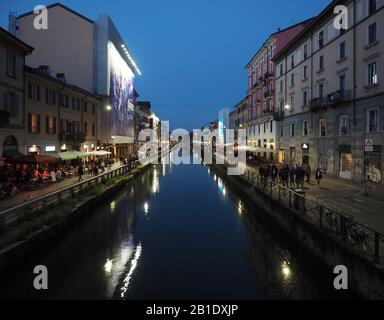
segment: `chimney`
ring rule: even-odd
[[[38,68],[38,70],[42,73],[46,75],[50,75],[50,69],[48,65],[40,65]]]
[[[56,76],[57,79],[61,81],[65,82],[65,74],[63,73],[57,73]]]
[[[17,12],[10,12],[9,15],[8,27],[8,31],[13,35],[17,37],[19,37],[19,23],[18,19]]]

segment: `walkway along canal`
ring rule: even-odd
[[[77,223],[64,235],[53,241],[43,249],[30,255],[23,263],[9,271],[1,274],[0,298],[73,299],[303,299],[348,298],[355,297],[351,292],[339,292],[333,289],[333,270],[324,268],[276,226],[265,218],[263,209],[247,203],[218,176],[207,167],[200,165],[158,165],[152,167],[129,184],[124,190],[111,198],[94,212]],[[37,265],[47,265],[49,276],[49,289],[45,291],[33,290],[33,268]]]

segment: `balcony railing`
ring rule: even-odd
[[[264,93],[264,98],[270,98],[274,97],[275,92],[273,91],[275,90],[269,90],[265,92]]]
[[[321,97],[313,99],[310,102],[310,110],[313,112],[317,112],[327,107],[327,100],[325,98]]]
[[[264,74],[264,78],[266,81],[269,77],[273,77],[273,72],[267,72]]]
[[[277,111],[273,113],[273,120],[276,121],[280,121],[284,120],[284,111]]]
[[[328,105],[333,106],[334,106],[337,104],[343,103],[349,100],[351,96],[351,92],[346,90],[339,90],[337,91],[332,93],[327,96]]]
[[[81,143],[85,142],[86,138],[86,137],[85,133],[81,132],[75,133],[71,133],[61,132],[60,135],[60,139],[62,142],[66,142]]]

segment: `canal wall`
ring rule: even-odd
[[[146,171],[151,165],[149,164],[138,168],[136,170],[124,176],[117,182],[112,185],[108,186],[96,195],[87,196],[81,199],[67,215],[64,215],[56,221],[48,226],[43,226],[37,231],[30,234],[22,240],[15,242],[4,249],[0,250],[0,270],[4,270],[21,262],[30,255],[36,252],[42,247],[48,243],[54,241],[65,231],[72,225],[80,219],[92,214],[92,209],[120,191],[129,183],[134,179]]]
[[[349,289],[369,299],[384,299],[384,270],[356,252],[351,248],[346,246],[340,239],[325,231],[307,219],[306,216],[293,209],[286,207],[273,198],[255,188],[255,187],[241,177],[227,175],[227,168],[222,165],[211,165],[210,167],[227,183],[252,203],[259,207],[263,208],[264,212],[255,210],[254,214],[266,215],[265,219],[271,220],[276,224],[276,228],[285,230],[298,244],[304,248],[320,263],[321,263],[333,273],[334,268],[339,265],[348,267]],[[329,283],[331,288],[334,283]]]

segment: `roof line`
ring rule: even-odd
[[[6,37],[8,37],[12,40],[16,42],[22,46],[26,48],[26,50],[30,55],[34,49],[34,48],[21,40],[5,29],[1,27],[0,26],[0,31],[4,33]]]
[[[275,36],[281,33],[296,27],[300,25],[304,25],[311,22],[314,18],[314,17],[307,19],[293,25],[285,28],[276,32],[272,33],[262,45],[256,53],[252,58],[247,64],[245,67],[245,69],[249,66],[254,59],[261,51],[268,42],[271,39]]]
[[[53,82],[59,85],[64,86],[70,89],[83,93],[92,97],[96,99],[101,100],[101,96],[100,96],[82,88],[68,83],[60,80],[50,75],[45,74],[41,72],[36,68],[32,68],[32,67],[26,65],[25,67],[25,71],[35,75]]]
[[[60,3],[54,3],[45,7],[48,9],[58,6],[61,7],[66,10],[89,22],[93,24],[94,22],[94,21],[75,11],[64,5]],[[20,15],[19,14],[19,18],[22,18],[29,15],[34,14],[34,11],[30,11]]]

